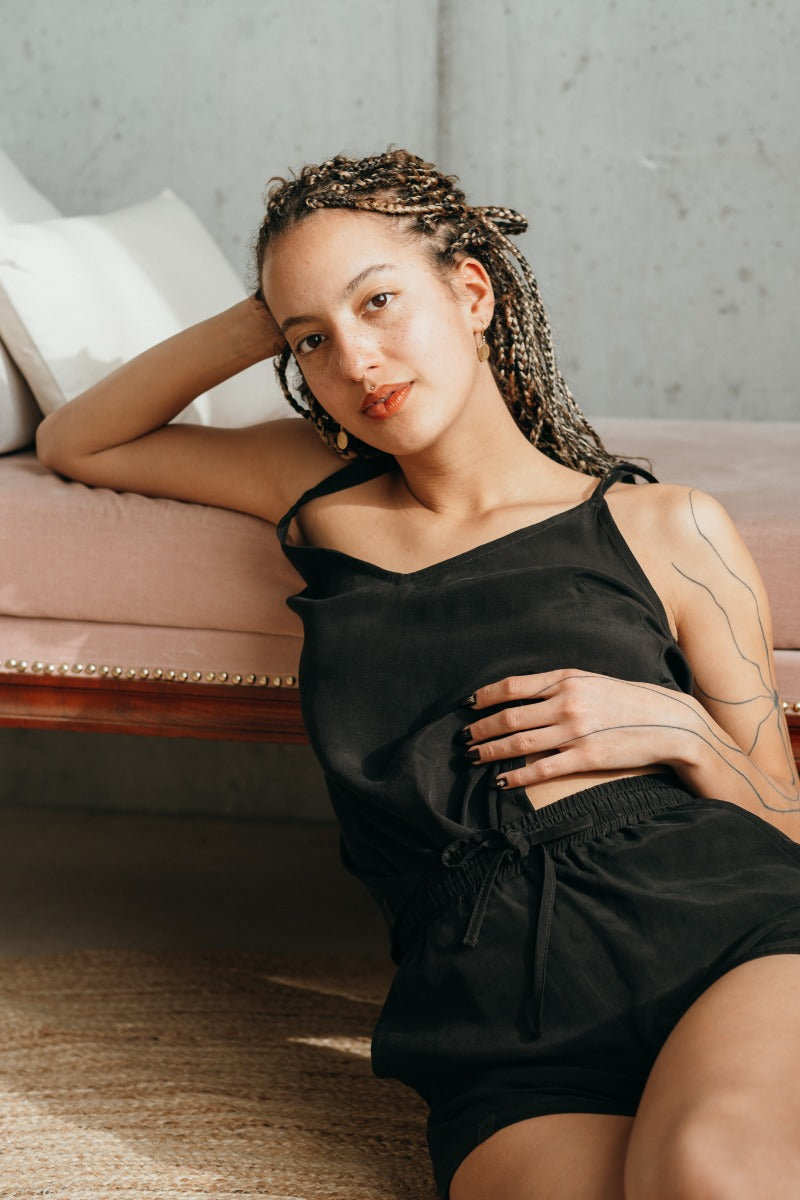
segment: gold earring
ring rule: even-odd
[[[481,329],[480,340],[477,346],[477,354],[478,360],[482,363],[487,362],[490,357],[491,351],[490,347],[486,341],[484,331]]]
[[[339,450],[343,452],[347,450],[349,443],[349,438],[346,430],[342,427],[340,427],[336,437],[336,445]]]

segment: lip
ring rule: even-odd
[[[396,383],[384,385],[365,396],[361,406],[361,412],[370,418],[380,420],[386,419],[399,410],[404,404],[413,384],[413,380],[402,383]]]

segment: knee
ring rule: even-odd
[[[624,1200],[736,1200],[790,1200],[800,1194],[800,1154],[797,1147],[765,1144],[751,1113],[731,1112],[728,1106],[721,1105],[712,1110],[686,1111],[657,1137],[640,1142],[632,1137],[625,1173]]]

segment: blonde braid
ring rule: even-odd
[[[317,166],[304,166],[293,180],[275,179],[267,195],[267,210],[254,246],[259,279],[268,245],[285,230],[314,211],[326,208],[341,208],[380,214],[399,220],[401,230],[419,239],[437,267],[446,273],[465,253],[480,259],[489,275],[495,292],[495,316],[485,335],[492,351],[491,367],[508,409],[527,438],[552,459],[584,472],[602,476],[617,460],[610,455],[576,403],[558,367],[549,321],[530,264],[509,237],[527,230],[527,218],[504,206],[470,206],[455,177],[444,175],[431,164],[403,150],[394,150],[356,160],[339,155]],[[299,371],[291,386],[286,375],[293,356],[287,348],[276,366],[283,391],[293,408],[312,421],[323,440],[340,454],[335,441],[338,428],[309,390]],[[351,435],[347,455],[376,456],[376,450]]]

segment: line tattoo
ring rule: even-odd
[[[747,654],[741,644],[728,609],[709,584],[689,574],[673,561],[671,566],[685,581],[705,593],[722,616],[735,654],[743,666],[747,667],[755,677],[756,691],[751,695],[736,698],[711,695],[695,680],[696,691],[704,699],[720,705],[735,707],[766,705],[766,711],[755,722],[748,751],[733,743],[720,740],[709,725],[708,732],[730,753],[750,756],[756,748],[763,729],[768,722],[774,723],[778,731],[790,778],[795,779],[794,758],[775,680],[770,665],[770,648],[757,596],[751,585],[732,569],[706,532],[701,528],[694,502],[695,491],[690,491],[688,499],[695,530],[736,587],[743,589],[745,602],[752,607],[764,656],[761,662]],[[793,805],[800,803],[800,790],[795,783],[790,792],[785,792],[776,782],[753,763],[766,785],[785,801]],[[771,804],[754,788],[753,789],[761,804],[774,811],[786,811]],[[719,753],[718,747],[710,746]]]

